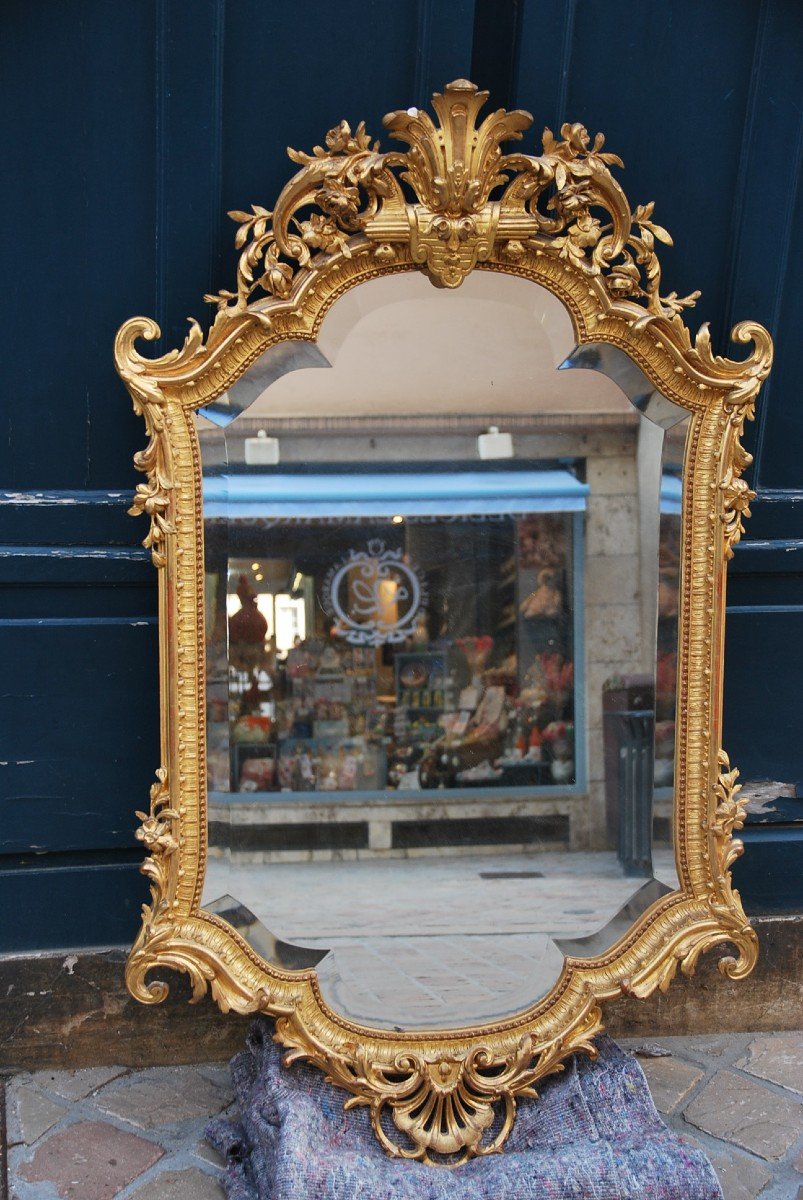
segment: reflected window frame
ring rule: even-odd
[[[586,641],[585,598],[586,515],[584,499],[582,507],[574,511],[555,508],[554,514],[566,516],[570,539],[571,616],[570,620],[573,667],[573,778],[571,782],[552,781],[535,784],[503,785],[496,781],[487,785],[395,790],[388,787],[369,791],[275,790],[247,793],[231,790],[209,789],[209,801],[216,806],[245,802],[249,797],[266,804],[306,803],[311,804],[331,802],[361,806],[390,806],[400,802],[441,803],[480,802],[495,798],[502,802],[514,802],[518,799],[571,799],[587,795],[589,752],[586,707]],[[215,421],[214,436],[225,452],[204,459],[204,520],[210,511],[220,515],[221,480],[230,477],[225,451],[226,431]],[[522,500],[507,515],[524,518],[542,511],[532,499],[529,504]],[[535,466],[545,470],[544,462],[534,464],[518,456],[507,475],[522,474]],[[373,468],[365,462],[354,461],[349,464],[355,482]],[[448,464],[455,473],[462,471],[476,472],[478,463],[469,461]],[[329,473],[322,471],[304,471],[303,479],[327,478]],[[564,467],[567,460],[554,460],[545,468]],[[211,476],[218,484],[212,493],[207,484]],[[493,476],[492,464],[488,464],[485,475]],[[418,473],[424,482],[428,473],[426,469]],[[289,506],[287,515],[290,520],[296,511]],[[278,505],[271,513],[278,518]],[[231,562],[227,545],[226,560]]]

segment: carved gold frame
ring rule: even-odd
[[[235,213],[239,259],[236,290],[210,297],[218,312],[206,339],[194,320],[183,348],[153,360],[139,355],[135,342],[160,336],[152,319],[132,318],[118,332],[114,359],[150,438],[134,462],[148,477],[136,490],[132,512],[150,516],[147,546],[159,571],[162,764],[137,836],[149,853],[143,867],[152,891],[127,968],[128,988],[144,1004],[162,1001],[169,987],[147,977],[160,966],[188,973],[195,1002],[209,989],[223,1011],[271,1014],[288,1063],[305,1058],[351,1095],[346,1105],[368,1105],[378,1139],[392,1155],[449,1164],[500,1149],[512,1128],[518,1096],[536,1096],[535,1084],[578,1050],[593,1054],[603,1001],[666,989],[678,969],[691,974],[701,952],[727,940],[738,952],[718,964],[731,979],[748,975],[757,957],[757,940],[731,882],[730,865],[743,848],[733,835],[744,823],[736,774],[720,747],[726,562],[741,534],[753,494],[740,476],[750,460],[739,438],[772,360],[771,340],[761,325],[737,324],[731,338],[751,350],[739,362],[714,355],[706,325],[693,340],[680,314],[698,295],[661,297],[655,242],[671,239],[652,219],[652,204],[632,209],[609,167],[622,163],[579,125],[564,125],[558,140],[546,129],[541,154],[502,153],[501,142],[520,137],[533,120],[526,112],[497,110],[477,123],[487,95],[461,79],[432,99],[438,123],[417,109],[391,113],[384,125],[410,149],[386,154],[343,121],[311,155],[289,151],[300,168],[283,190],[272,213],[255,204],[251,213]],[[437,286],[456,287],[473,268],[504,272],[534,281],[557,295],[571,315],[578,345],[606,343],[623,349],[657,389],[691,414],[685,458],[677,719],[675,826],[679,889],[656,902],[605,955],[566,962],[560,979],[545,999],[505,1021],[451,1031],[398,1033],[355,1024],[326,1007],[313,970],[283,971],[264,962],[230,926],[200,908],[206,853],[203,537],[199,448],[192,414],[221,395],[267,348],[284,339],[314,341],[325,314],[344,292],[381,275],[424,268]]]

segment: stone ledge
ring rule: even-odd
[[[124,984],[125,949],[115,948],[106,950],[48,953],[0,958],[0,1070],[8,1072],[46,1068],[80,1068],[116,1064],[142,1066],[227,1060],[242,1047],[249,1018],[221,1014],[209,998],[190,1007],[187,978],[166,972],[172,990],[165,1004],[147,1008],[130,998]],[[716,959],[729,952],[727,946],[701,959],[696,975],[689,979],[679,975],[666,994],[657,994],[645,1001],[623,1000],[606,1006],[606,1027],[613,1037],[651,1037],[749,1031],[757,1033],[796,1028],[803,1010],[803,915],[756,917],[754,923],[762,946],[758,964],[750,979],[734,983],[717,972]]]
[[[731,981],[717,969],[718,959],[734,953],[727,943],[700,958],[695,974],[688,979],[679,972],[666,993],[656,992],[646,1000],[622,999],[605,1007],[606,1029],[614,1037],[659,1037],[754,1031],[795,1030],[799,1025],[803,1002],[803,914],[757,915],[751,920],[759,938],[759,958],[753,973],[743,981]]]

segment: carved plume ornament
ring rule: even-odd
[[[356,1104],[368,1106],[377,1136],[390,1154],[449,1165],[502,1148],[513,1124],[518,1097],[534,1097],[537,1083],[578,1050],[593,1054],[604,1000],[666,988],[678,969],[691,974],[701,953],[726,941],[736,949],[718,965],[732,980],[750,973],[758,945],[730,877],[743,819],[736,773],[714,738],[720,728],[726,563],[743,531],[753,493],[741,477],[750,460],[739,440],[773,356],[769,335],[759,324],[743,322],[731,334],[748,355],[735,361],[714,354],[705,324],[693,341],[682,315],[699,295],[662,294],[656,243],[670,244],[669,234],[653,220],[653,204],[632,207],[610,169],[622,163],[580,125],[564,124],[558,138],[545,129],[540,154],[502,152],[502,145],[521,138],[533,121],[527,112],[496,110],[479,119],[487,95],[461,79],[433,98],[435,118],[415,108],[391,113],[384,125],[408,149],[382,152],[363,127],[340,122],[310,154],[289,151],[298,168],[272,208],[230,213],[237,223],[237,287],[206,298],[218,308],[207,337],[193,320],[184,346],[157,359],[144,358],[135,343],[159,337],[159,327],[146,317],[129,320],[116,337],[116,364],[146,425],[149,443],[134,461],[148,479],[136,489],[132,511],[150,517],[147,545],[159,570],[163,763],[137,836],[149,853],[143,868],[152,891],[126,973],[132,994],[147,1004],[164,1000],[168,985],[149,976],[165,967],[188,973],[196,1001],[209,990],[223,1010],[271,1013],[289,1062],[300,1058],[317,1064]],[[326,1007],[313,971],[281,971],[261,959],[226,923],[200,908],[206,852],[203,589],[204,579],[200,465],[194,411],[219,398],[264,351],[287,338],[313,340],[327,311],[346,290],[383,274],[424,269],[437,287],[456,288],[474,268],[518,275],[552,291],[569,311],[579,344],[615,344],[633,359],[658,390],[691,413],[685,458],[674,819],[679,890],[657,901],[610,951],[595,959],[567,960],[560,980],[547,998],[506,1021],[470,1029],[400,1033],[354,1024]]]

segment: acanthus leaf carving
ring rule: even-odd
[[[723,459],[724,467],[719,489],[722,495],[722,521],[724,534],[726,559],[731,559],[744,531],[744,521],[751,516],[750,503],[756,498],[756,493],[741,476],[743,472],[753,461],[752,455],[745,450],[740,439],[746,417],[752,413],[752,406],[743,405],[730,413],[725,439]]]

